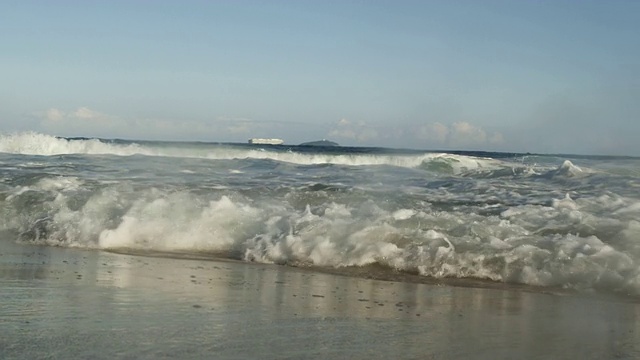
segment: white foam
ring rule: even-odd
[[[243,225],[256,222],[259,218],[257,210],[250,207],[233,203],[228,197],[223,197],[217,201],[212,201],[200,207],[194,204],[194,200],[190,195],[178,193],[165,197],[152,200],[147,198],[136,201],[125,215],[117,228],[100,231],[98,245],[103,248],[135,248],[159,250],[176,250],[209,251],[227,250],[229,246],[242,237],[246,229]]]
[[[571,161],[567,160],[565,160],[561,166],[557,169],[556,173],[560,175],[571,176],[575,176],[583,172],[584,171],[580,168],[574,165]]]
[[[556,177],[563,178],[579,178],[591,174],[595,172],[595,170],[576,166],[569,160],[565,160],[560,166],[547,172],[545,176],[552,178]]]
[[[319,208],[291,209],[285,202],[254,203],[246,199],[223,196],[206,202],[187,192],[167,192],[151,189],[142,192],[120,185],[106,188],[95,194],[81,207],[71,207],[66,189],[72,189],[74,180],[64,181],[40,182],[40,191],[57,193],[45,208],[50,210],[48,217],[39,219],[23,218],[27,227],[32,226],[38,231],[36,241],[52,245],[92,247],[107,249],[123,248],[168,251],[224,252],[240,254],[243,259],[253,261],[339,267],[346,266],[361,266],[376,263],[433,277],[470,277],[546,286],[560,286],[579,289],[611,289],[640,295],[636,242],[640,232],[640,222],[634,220],[626,222],[599,219],[584,210],[599,202],[624,208],[626,201],[600,199],[578,202],[566,198],[549,207],[529,205],[507,210],[499,217],[485,217],[478,215],[401,208],[388,212],[369,202],[354,208],[346,204],[328,203]],[[579,235],[583,226],[606,229],[615,226],[615,247],[593,234]],[[17,192],[9,202],[18,201],[20,196]],[[583,214],[578,218],[570,218],[575,211]],[[559,205],[570,202],[570,206]]]
[[[468,277],[546,286],[559,286],[584,290],[602,289],[640,295],[640,248],[636,245],[640,235],[640,206],[637,198],[624,197],[612,191],[603,191],[594,196],[582,187],[564,187],[565,180],[544,182],[544,178],[529,179],[502,187],[499,181],[481,179],[472,181],[483,191],[458,191],[455,186],[436,189],[416,188],[416,195],[399,190],[399,198],[394,198],[396,187],[386,192],[359,191],[355,194],[305,190],[304,186],[291,187],[288,193],[281,193],[287,184],[278,189],[278,196],[255,195],[260,189],[237,191],[228,183],[206,185],[207,191],[171,186],[155,188],[148,184],[135,188],[126,181],[99,184],[74,177],[48,176],[26,186],[4,187],[1,205],[0,229],[16,231],[24,241],[60,246],[73,246],[106,249],[141,249],[157,251],[215,252],[250,261],[332,267],[379,265],[434,277]],[[400,166],[420,166],[431,159],[462,163],[458,169],[486,169],[505,164],[486,159],[436,154],[404,156],[356,155],[352,156],[285,153],[240,149],[206,150],[203,157],[262,156],[266,159],[304,163],[327,161],[354,165],[370,163]],[[120,145],[104,144],[117,153]],[[236,172],[237,162],[223,171]],[[569,182],[587,183],[578,177]],[[411,194],[410,202],[398,199]],[[560,169],[572,169],[566,162]],[[464,186],[472,182],[462,178]]]
[[[394,219],[399,220],[404,220],[409,219],[415,215],[416,213],[414,210],[410,209],[401,209],[396,211],[392,214],[392,215]]]
[[[8,135],[0,135],[0,152],[30,155],[41,155],[46,156],[66,154],[101,154],[130,155],[139,154],[152,155],[152,153],[142,148],[136,144],[122,145],[108,144],[96,139],[84,140],[69,140],[32,132],[27,132]]]
[[[564,199],[560,200],[554,199],[553,203],[553,207],[559,209],[563,208],[565,209],[576,210],[578,206],[577,205],[571,198],[569,193],[567,193]]]
[[[70,154],[105,155],[127,156],[139,155],[212,159],[213,160],[240,159],[266,159],[302,165],[333,164],[351,166],[384,165],[413,168],[421,167],[425,164],[444,164],[453,173],[457,174],[477,170],[487,170],[499,168],[504,165],[500,161],[492,159],[459,155],[430,153],[417,155],[382,155],[360,154],[325,154],[269,151],[264,149],[247,149],[217,146],[212,148],[191,148],[180,146],[171,146],[169,142],[161,146],[140,145],[136,143],[124,144],[109,143],[96,139],[80,140],[69,140],[48,135],[30,132],[7,135],[0,135],[0,152],[18,154],[47,156]]]

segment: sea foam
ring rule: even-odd
[[[225,146],[218,144],[204,144],[200,143],[196,146],[186,146],[181,143],[138,143],[134,142],[122,143],[107,142],[99,139],[66,139],[38,133],[29,132],[6,135],[0,135],[0,152],[16,154],[46,156],[72,154],[130,156],[135,155],[192,158],[219,160],[247,159],[270,160],[302,165],[332,164],[350,166],[362,166],[381,165],[414,168],[434,169],[451,173],[459,173],[476,170],[489,170],[499,168],[501,163],[493,159],[441,153],[427,153],[416,155],[388,155],[303,153],[292,151],[277,151],[270,149]]]
[[[474,279],[640,296],[640,221],[639,180],[627,171],[592,170],[616,168],[610,161],[570,159],[537,156],[535,165],[502,158],[421,152],[396,154],[392,152],[318,151],[308,153],[230,145],[115,142],[96,140],[70,140],[29,133],[0,137],[0,229],[24,243],[118,251],[185,253],[275,264],[332,268],[338,272],[350,267],[385,269],[392,274],[419,274],[426,277]],[[622,167],[637,166],[625,158]]]
[[[634,220],[605,219],[584,210],[594,204],[589,201],[574,201],[569,197],[554,201],[551,206],[527,205],[506,210],[499,216],[482,216],[453,211],[445,212],[404,208],[390,211],[371,200],[355,205],[333,202],[297,209],[281,201],[258,203],[242,196],[221,196],[206,201],[184,191],[172,192],[150,189],[141,192],[125,186],[106,187],[83,200],[72,194],[80,185],[73,179],[52,181],[47,179],[39,182],[30,189],[18,189],[4,201],[5,217],[3,228],[18,228],[24,241],[60,246],[124,250],[129,249],[174,252],[212,253],[250,261],[293,265],[342,267],[378,264],[401,271],[415,272],[435,278],[476,278],[541,286],[556,286],[575,289],[607,289],[640,295],[637,260],[640,256],[634,241],[640,234],[640,223]],[[34,199],[33,191],[39,193],[43,203],[40,210],[19,207]],[[615,200],[608,203],[613,211],[637,206]],[[611,236],[615,247],[601,241],[603,236]]]

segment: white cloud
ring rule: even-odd
[[[353,130],[349,129],[334,129],[329,132],[329,136],[332,137],[347,139],[351,139],[352,140],[356,139],[357,135]]]
[[[57,108],[50,108],[43,112],[39,112],[35,113],[36,117],[40,119],[40,125],[43,131],[62,135],[97,136],[104,136],[109,132],[119,129],[127,129],[127,124],[119,118],[101,113],[90,109],[86,107],[80,107],[72,111],[64,111]]]
[[[236,135],[242,135],[244,136],[251,135],[260,129],[265,125],[247,118],[242,118],[220,117],[217,119],[221,126],[223,131],[229,134]]]
[[[80,107],[75,110],[68,112],[63,111],[57,108],[50,108],[43,112],[35,112],[36,117],[41,118],[43,122],[71,122],[83,120],[83,121],[90,120],[106,120],[113,117],[94,111],[86,107]]]
[[[498,145],[504,143],[504,138],[502,134],[497,132],[490,134],[480,127],[465,121],[456,122],[448,126],[438,122],[424,125],[417,129],[416,133],[416,137],[430,146],[442,146],[459,149],[481,149]]]
[[[350,125],[349,119],[348,121],[346,118],[342,118],[338,123],[338,126],[345,126]]]
[[[58,109],[54,108],[51,108],[46,111],[44,115],[45,119],[49,120],[50,121],[58,121],[62,120],[65,116],[64,112]]]
[[[239,118],[221,117],[214,120],[203,120],[144,118],[126,118],[101,112],[85,107],[79,107],[74,110],[66,111],[56,108],[34,113],[35,117],[39,120],[39,131],[62,136],[84,136],[91,137],[148,139],[169,140],[206,140],[245,141],[246,137],[262,136],[269,137],[277,130],[278,124],[257,122],[246,118]]]
[[[106,118],[107,116],[98,112],[92,110],[86,107],[81,107],[72,113],[72,116],[78,119],[89,120],[98,120]]]
[[[377,130],[363,121],[360,121],[356,124],[344,118],[337,122],[336,126],[329,133],[329,138],[339,138],[351,140],[354,140],[361,143],[373,141],[379,138],[379,134]]]
[[[232,134],[246,134],[250,133],[251,129],[249,125],[246,123],[241,123],[239,124],[232,125],[226,127],[227,132],[231,133]]]
[[[450,135],[448,140],[450,146],[462,148],[468,147],[481,146],[487,144],[487,136],[484,130],[467,122],[459,122],[452,124]]]
[[[435,142],[440,144],[444,144],[447,140],[450,131],[448,127],[438,122],[436,123],[430,124],[423,126],[419,128],[416,134],[419,139],[431,142]]]

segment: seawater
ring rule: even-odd
[[[81,138],[69,139],[34,133],[0,135],[0,231],[9,235],[0,241],[138,253],[189,254],[339,271],[371,267],[394,274],[414,274],[433,279],[475,279],[640,297],[640,158],[471,152],[435,152],[374,148],[281,146],[209,143],[128,141]]]

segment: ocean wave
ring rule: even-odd
[[[476,171],[490,171],[497,170],[507,165],[502,161],[495,159],[443,153],[399,154],[309,153],[301,153],[294,150],[284,151],[260,148],[235,147],[230,145],[208,144],[159,143],[117,142],[95,139],[68,139],[32,132],[7,135],[0,135],[0,152],[15,154],[48,156],[72,154],[128,156],[136,155],[208,159],[213,160],[248,159],[270,160],[300,165],[310,165],[329,164],[347,166],[369,166],[373,165],[417,168],[438,173],[455,174]]]
[[[250,197],[234,191],[212,191],[206,197],[186,190],[169,190],[152,187],[141,188],[125,183],[94,187],[79,178],[42,178],[32,185],[17,187],[4,191],[0,204],[1,211],[0,230],[14,232],[24,242],[46,245],[114,250],[177,251],[204,254],[213,253],[242,260],[300,266],[341,268],[377,264],[394,271],[411,272],[434,278],[468,278],[590,291],[596,290],[640,296],[640,252],[636,245],[640,232],[640,206],[636,200],[612,195],[576,198],[566,195],[547,204],[527,204],[508,207],[498,214],[488,216],[454,207],[444,211],[426,200],[419,204],[392,204],[371,194],[356,198],[303,188],[290,190],[284,197]]]
[[[108,154],[125,156],[137,154],[150,155],[154,155],[152,152],[135,143],[124,145],[109,144],[97,139],[71,140],[33,132],[26,132],[7,135],[0,135],[0,152],[15,154],[36,155],[47,156],[69,154]]]

